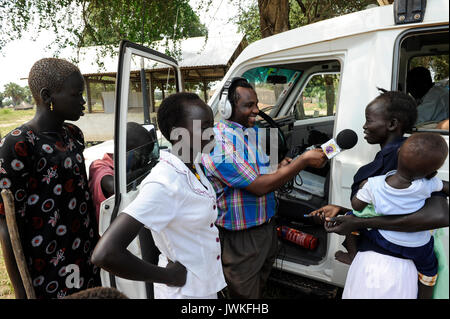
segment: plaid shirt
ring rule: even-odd
[[[216,144],[210,155],[203,155],[202,160],[208,178],[216,191],[218,207],[218,217],[216,225],[232,230],[241,230],[260,225],[269,220],[275,213],[277,205],[274,192],[259,197],[243,189],[254,181],[260,175],[270,173],[269,158],[263,151],[257,147],[257,135],[258,129],[248,129],[237,123],[221,119],[214,128]],[[257,134],[250,137],[253,131]]]

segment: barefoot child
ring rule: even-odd
[[[435,176],[437,171],[444,163],[448,153],[448,148],[446,142],[440,135],[432,133],[417,133],[407,139],[399,150],[398,163],[398,168],[384,175],[372,177],[360,185],[360,189],[352,199],[353,214],[360,217],[360,212],[370,204],[374,206],[376,214],[393,215],[413,213],[423,206],[426,199],[430,197],[431,193],[443,190],[448,196],[448,182],[443,182]],[[413,232],[403,232],[380,230],[373,229],[369,231],[364,231],[373,242],[400,257],[413,260],[419,273],[419,298],[431,298],[434,286],[436,282],[438,264],[433,247],[433,238],[429,231]],[[353,251],[352,236],[347,238],[347,247],[350,256],[354,256],[357,251]]]

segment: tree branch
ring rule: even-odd
[[[307,12],[307,10],[305,6],[302,1],[303,0],[296,0],[296,1],[298,4],[304,15],[306,16]]]

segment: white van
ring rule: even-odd
[[[308,146],[328,140],[344,129],[351,129],[357,133],[359,140],[355,147],[339,154],[322,170],[310,170],[295,179],[288,188],[276,193],[279,203],[279,222],[316,236],[319,240],[318,247],[312,251],[283,241],[275,267],[273,279],[322,293],[336,292],[335,287],[343,287],[349,266],[334,260],[335,251],[342,249],[343,236],[326,233],[321,226],[311,224],[303,215],[328,203],[350,207],[350,189],[356,169],[373,160],[380,147],[364,142],[362,126],[365,120],[364,107],[379,94],[378,88],[404,91],[406,87],[406,73],[412,66],[421,65],[437,68],[437,62],[445,60],[447,67],[437,75],[448,79],[449,36],[449,2],[445,0],[430,0],[424,8],[415,1],[398,1],[393,5],[377,7],[316,23],[269,37],[251,44],[238,57],[225,76],[220,87],[229,79],[236,76],[246,77],[255,86],[260,102],[260,109],[271,116],[284,133],[290,154],[302,152]],[[148,124],[148,113],[141,109],[127,107],[130,85],[137,76],[132,71],[133,65],[157,65],[168,69],[165,81],[178,91],[183,89],[182,77],[176,61],[162,54],[123,40],[120,50],[115,107],[115,175],[116,195],[103,202],[100,223],[100,234],[104,232],[113,220],[139,193],[139,183],[145,175],[133,180],[127,180],[125,141],[127,120]],[[103,286],[115,286],[132,298],[152,298],[152,285],[122,279],[102,271]],[[146,229],[128,248],[135,254],[151,261],[156,257],[151,252],[151,237]],[[448,143],[448,130],[435,129],[432,122],[425,127],[417,128],[418,131],[434,131],[440,133]],[[220,96],[220,88],[208,102],[216,115]],[[448,158],[437,175],[444,180],[449,180]],[[448,226],[443,240],[448,259]]]

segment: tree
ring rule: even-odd
[[[4,97],[8,97],[12,99],[14,105],[18,105],[27,98],[27,94],[25,89],[16,83],[10,82],[4,86]]]
[[[117,46],[121,39],[127,39],[134,42],[147,44],[151,46],[151,42],[163,39],[171,39],[176,40],[188,37],[206,35],[206,29],[190,6],[188,0],[81,0],[55,0],[51,1],[43,0],[0,0],[0,23],[3,29],[0,35],[0,52],[8,41],[21,38],[24,31],[37,24],[36,35],[43,30],[52,30],[56,36],[57,54],[60,49],[67,47],[79,48],[92,45],[105,45],[110,49]]]
[[[448,54],[444,55],[424,56],[414,57],[411,61],[410,65],[410,69],[421,66],[426,68],[430,70],[433,76],[433,81],[437,82],[444,79],[449,77],[449,55]]]
[[[259,39],[295,28],[326,19],[349,13],[359,11],[372,4],[377,4],[377,0],[253,0],[249,5],[248,1],[240,0],[236,4],[239,9],[237,16],[232,19],[238,26],[238,30],[246,34],[248,42],[250,43]],[[278,16],[274,17],[277,12]]]
[[[257,1],[253,1],[249,3],[242,3],[242,0],[239,0],[238,7],[239,9],[238,14],[231,19],[238,27],[238,31],[246,35],[247,43],[251,43],[257,40],[261,39],[260,17],[258,5]]]
[[[239,0],[237,4],[239,10],[237,15],[233,20],[238,26],[238,30],[247,35],[247,40],[249,43],[278,33],[330,18],[364,9],[368,6],[377,4],[377,0],[256,0],[244,4],[243,0]],[[335,94],[332,77],[325,77],[319,81],[323,81],[319,86],[324,88],[317,93],[326,92],[327,114],[332,115],[335,102]]]
[[[290,17],[294,23],[293,28],[309,24],[334,17],[362,10],[371,5],[376,5],[378,1],[372,0],[297,0],[293,1],[291,0],[292,6],[292,14]]]
[[[3,93],[1,91],[0,94],[0,108],[3,108],[3,100],[5,97]]]
[[[86,1],[82,11],[82,15],[84,24],[84,29],[80,36],[80,46],[112,44],[117,44],[117,39],[126,38],[131,41],[141,43],[148,43],[156,40],[167,39],[178,39],[205,35],[207,30],[200,22],[197,16],[190,6],[187,0],[179,0],[155,1],[149,0],[113,1],[109,1],[106,7],[104,0],[91,0]]]
[[[24,94],[25,96],[24,101],[30,104],[36,104],[33,97],[30,89],[28,85],[27,84],[24,88],[23,86]]]
[[[282,32],[286,31],[290,29],[289,16],[289,0],[258,0],[258,5],[260,16],[260,26],[261,34],[262,38],[263,38]]]

